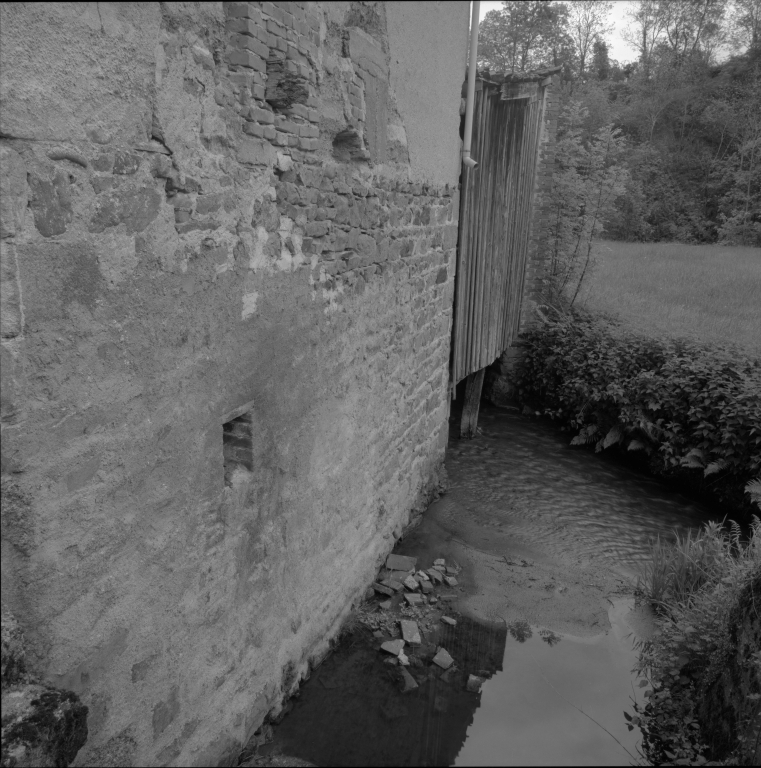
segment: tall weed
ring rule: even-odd
[[[761,520],[753,515],[749,537],[744,541],[738,524],[730,524],[728,531],[718,524],[709,524],[699,533],[678,538],[672,545],[657,540],[652,547],[653,561],[642,569],[638,584],[640,593],[657,608],[659,628],[653,639],[642,646],[638,668],[652,686],[645,694],[648,704],[637,707],[637,723],[643,731],[645,754],[652,763],[700,765],[706,762],[707,742],[712,740],[712,734],[701,732],[701,721],[705,715],[705,698],[712,683],[724,670],[728,661],[736,652],[731,639],[733,621],[744,618],[740,601],[744,591],[761,578]],[[729,760],[746,760],[749,746],[738,741]],[[738,722],[734,726],[739,737],[745,724]],[[746,702],[748,711],[753,711],[752,702]]]

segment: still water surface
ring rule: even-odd
[[[642,701],[645,690],[634,673],[636,636],[629,622],[633,599],[615,596],[608,600],[610,629],[590,638],[550,632],[540,627],[493,622],[490,626],[462,617],[456,628],[442,626],[428,634],[430,642],[450,649],[460,669],[456,676],[442,680],[441,671],[421,663],[412,669],[421,686],[412,693],[400,694],[394,668],[384,664],[377,639],[363,629],[348,637],[304,686],[291,714],[275,729],[275,740],[263,751],[286,754],[320,765],[630,765],[644,763],[638,752],[640,731],[628,728],[623,712],[632,713],[632,701]],[[480,418],[481,435],[471,442],[451,440],[446,464],[451,488],[437,504],[436,518],[442,525],[466,518],[484,533],[484,543],[513,535],[580,564],[604,563],[629,577],[646,557],[649,539],[700,526],[712,513],[646,476],[569,444],[569,436],[544,423],[502,409],[486,408]],[[480,693],[466,692],[464,683],[470,673],[486,677]]]

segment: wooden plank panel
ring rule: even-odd
[[[518,327],[521,300],[524,288],[536,168],[545,103],[545,87],[540,87],[528,98],[506,100],[501,98],[499,89],[485,83],[476,94],[472,155],[479,165],[475,171],[467,169],[463,171],[452,348],[452,382],[456,383],[494,361],[512,342]]]

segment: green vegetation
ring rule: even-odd
[[[643,568],[638,584],[639,593],[658,610],[658,628],[652,641],[643,645],[639,666],[652,688],[645,693],[648,703],[639,709],[634,724],[642,728],[644,754],[653,764],[702,765],[708,757],[731,764],[753,764],[758,748],[758,717],[761,698],[758,682],[761,671],[761,651],[752,639],[752,625],[758,626],[761,609],[751,603],[761,597],[761,520],[754,515],[748,540],[744,542],[738,524],[732,523],[728,534],[720,524],[708,524],[701,532],[677,538],[673,544],[654,542],[651,562]],[[722,688],[721,677],[729,675],[734,685],[729,697]],[[731,718],[721,709],[733,709]]]
[[[732,343],[761,358],[761,251],[756,248],[714,245],[688,245],[673,243],[630,243],[607,241],[595,243],[592,253],[594,265],[576,301],[592,311],[615,315],[632,329],[649,335],[682,337],[709,343]]]
[[[562,65],[561,112],[557,137],[561,143],[576,131],[580,145],[590,152],[602,134],[617,135],[617,149],[606,158],[607,166],[621,187],[603,209],[596,204],[608,237],[618,240],[761,245],[761,2],[757,0],[641,0],[632,6],[627,32],[638,51],[637,61],[622,63],[609,59],[606,37],[611,3],[592,0],[553,2],[547,0],[507,0],[501,9],[488,12],[480,24],[479,66],[492,72],[520,72],[548,65]],[[582,198],[569,215],[582,229],[590,217],[588,201]],[[562,175],[569,165],[566,154],[557,152],[556,173]],[[563,256],[578,256],[578,250],[569,250]],[[584,179],[584,167],[579,164],[580,179]]]
[[[645,457],[650,470],[658,476],[688,480],[699,492],[710,493],[737,510],[750,508],[746,487],[761,472],[761,363],[733,348],[703,345],[695,342],[655,338],[628,331],[617,322],[574,309],[570,313],[524,333],[525,350],[516,376],[521,400],[576,433],[572,445],[594,445],[597,451],[614,448]]]

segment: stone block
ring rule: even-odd
[[[404,598],[407,603],[411,606],[420,606],[424,604],[425,601],[424,596],[418,593],[411,592],[405,593]]]
[[[87,230],[92,233],[101,233],[107,229],[121,224],[125,225],[127,234],[133,234],[143,231],[157,216],[162,203],[162,195],[155,189],[148,187],[129,187],[97,198],[94,213]]]
[[[17,270],[17,254],[15,244],[6,240],[0,240],[0,336],[5,339],[13,338],[21,334],[22,328],[21,298]]]
[[[22,229],[24,216],[27,207],[28,199],[27,173],[25,163],[19,154],[12,148],[5,146],[0,146],[0,238],[6,238],[14,235]]]
[[[418,684],[408,670],[404,668],[400,669],[402,684],[402,692],[407,693],[417,689],[419,687]]]
[[[262,72],[266,72],[265,60],[256,54],[249,50],[234,50],[228,53],[227,58],[228,64],[232,66],[242,66],[254,70]]]
[[[261,11],[250,3],[244,2],[231,2],[226,6],[225,11],[228,18],[246,18],[251,20],[258,25],[263,22]]]
[[[403,640],[410,645],[421,645],[422,641],[419,629],[417,623],[411,620],[401,620],[400,624]]]
[[[443,648],[439,648],[432,660],[433,663],[445,670],[449,669],[453,665],[454,661],[450,654]]]
[[[237,159],[241,163],[248,165],[270,166],[274,165],[276,158],[276,149],[267,141],[255,138],[244,137],[237,145],[236,150]],[[265,139],[268,138],[266,128],[265,130]],[[274,127],[272,131],[274,134]]]
[[[409,556],[398,555],[393,553],[388,555],[385,565],[389,570],[396,571],[403,571],[408,572],[415,569],[417,562],[417,558]]]
[[[243,124],[243,130],[247,135],[252,136],[258,138],[264,138],[265,134],[265,127],[256,123],[248,122]]]
[[[44,237],[50,237],[64,233],[73,216],[68,175],[62,171],[55,170],[51,179],[33,174],[28,176],[32,194],[31,206],[36,227]]]
[[[140,156],[134,153],[126,151],[120,151],[115,153],[112,173],[116,174],[129,175],[136,173],[139,168],[141,161]]]
[[[261,108],[257,106],[252,106],[249,111],[249,118],[263,124],[270,124],[274,123],[275,117],[272,111]]]
[[[394,591],[391,587],[378,583],[373,583],[373,589],[377,592],[386,596],[391,597],[394,595]]]
[[[385,641],[381,646],[381,650],[394,656],[399,656],[403,651],[405,643],[404,639],[394,639],[396,640]]]
[[[250,51],[257,55],[262,61],[266,61],[270,54],[270,50],[268,46],[264,44],[257,38],[242,34],[235,34],[230,36],[229,41],[230,45],[239,50]],[[257,66],[250,68],[260,71],[265,71]]]

